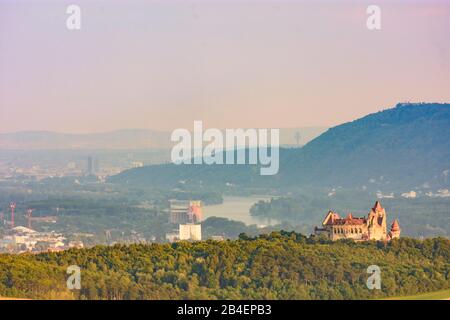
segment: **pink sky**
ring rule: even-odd
[[[260,127],[333,126],[394,105],[402,101],[450,102],[450,1],[319,1],[281,1],[77,1],[0,1],[0,132],[27,130],[47,130],[65,132],[96,132],[127,128],[142,128],[169,130],[180,127],[191,128],[194,120],[203,120],[206,126],[219,128]],[[382,31],[369,31],[366,27],[366,6],[376,3],[382,8]],[[82,9],[82,29],[77,31],[66,30],[66,6],[77,3]]]

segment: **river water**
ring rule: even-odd
[[[261,200],[269,201],[271,197],[267,196],[250,196],[246,197],[228,196],[223,196],[223,203],[218,205],[203,206],[203,215],[204,219],[213,216],[226,218],[243,222],[248,225],[255,224],[259,227],[278,224],[280,222],[274,219],[252,217],[249,211],[252,205],[257,202]]]

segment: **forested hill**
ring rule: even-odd
[[[180,181],[194,185],[200,183],[216,186],[234,185],[255,187],[262,186],[349,186],[360,187],[365,186],[384,189],[395,189],[408,190],[425,186],[435,188],[446,188],[450,187],[450,104],[398,104],[395,108],[384,110],[332,128],[299,149],[280,149],[280,170],[276,176],[260,176],[258,166],[240,165],[184,165],[178,166],[171,164],[146,167],[128,170],[110,179],[111,182],[124,183],[143,186],[160,185],[176,186]]]
[[[283,231],[252,238],[241,235],[240,240],[219,242],[209,241],[162,244],[104,247],[100,246],[89,249],[72,249],[64,252],[33,255],[0,255],[0,295],[27,298],[120,299],[325,299],[361,299],[408,295],[450,288],[450,240],[442,238],[419,240],[404,238],[385,244],[381,242],[354,243],[350,241],[331,242],[321,239],[305,237],[299,234]],[[81,269],[81,290],[68,291],[66,284],[66,268],[71,265],[78,265]],[[367,268],[372,265],[379,266],[381,274],[381,290],[369,290],[366,285],[368,276]]]
[[[289,184],[299,180],[307,183],[316,184],[320,181],[332,185],[364,185],[375,184],[379,186],[397,185],[412,188],[426,184],[438,187],[450,186],[450,116],[450,104],[399,104],[394,108],[374,113],[360,119],[337,126],[329,130],[305,146],[301,151],[289,157],[284,167],[285,179]]]

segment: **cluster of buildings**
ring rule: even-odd
[[[392,223],[389,232],[387,229],[387,215],[385,210],[379,201],[376,201],[375,205],[370,211],[367,217],[354,217],[350,212],[345,218],[341,218],[337,212],[329,211],[322,223],[322,227],[315,227],[314,232],[315,235],[324,235],[332,240],[347,239],[352,239],[356,241],[364,241],[373,240],[388,241],[395,238],[399,238],[401,230],[398,220],[396,218]]]
[[[33,154],[21,157],[19,162],[15,160],[19,157],[12,158],[0,159],[0,181],[21,180],[33,180],[40,181],[47,178],[56,178],[71,177],[75,178],[92,177],[96,176],[101,183],[108,177],[119,173],[126,169],[142,167],[145,163],[142,161],[137,161],[119,153],[123,157],[119,157],[114,153],[102,154],[102,164],[97,156],[88,155],[86,159],[80,150],[80,154],[60,154],[49,161],[47,157],[41,158]],[[52,153],[47,156],[51,158]]]
[[[80,248],[85,247],[81,241],[68,241],[63,235],[53,231],[47,232],[39,232],[32,229],[21,226],[10,228],[7,232],[0,240],[0,252],[15,253],[31,252],[36,253],[47,251],[59,251],[71,248]]]
[[[186,240],[191,241],[200,241],[202,237],[201,227],[202,213],[201,201],[190,201],[170,200],[169,222],[178,226],[178,228],[172,232],[166,234],[166,240],[173,242]]]

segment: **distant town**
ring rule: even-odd
[[[5,150],[0,157],[0,181],[5,181],[17,179],[22,179],[38,181],[48,178],[59,177],[94,177],[100,181],[104,181],[105,177],[114,175],[128,169],[141,167],[145,165],[163,163],[169,161],[169,151],[165,150],[147,151],[126,151],[128,150],[115,151],[109,150],[101,151],[53,150],[46,151],[36,150],[23,151],[17,150]]]
[[[13,201],[10,205],[10,220],[4,219],[3,224],[7,228],[5,234],[0,239],[0,252],[7,253],[22,253],[29,252],[33,253],[46,252],[54,252],[74,248],[81,248],[85,247],[83,241],[79,240],[68,240],[66,236],[53,230],[44,232],[37,231],[31,228],[33,223],[40,223],[51,224],[57,222],[58,216],[32,217],[32,209],[27,209],[27,216],[28,226],[16,226],[14,221],[16,205]],[[165,234],[166,242],[189,241],[198,241],[202,240],[202,232],[201,228],[202,214],[202,205],[200,200],[170,200],[168,220],[170,224],[177,227],[171,232]],[[125,241],[125,243],[143,243],[154,242],[155,238],[147,239],[138,234],[134,234],[134,239]],[[111,234],[109,230],[105,230],[107,244],[113,245],[119,242],[111,241]],[[213,235],[208,238],[219,241],[225,238],[220,235]]]

